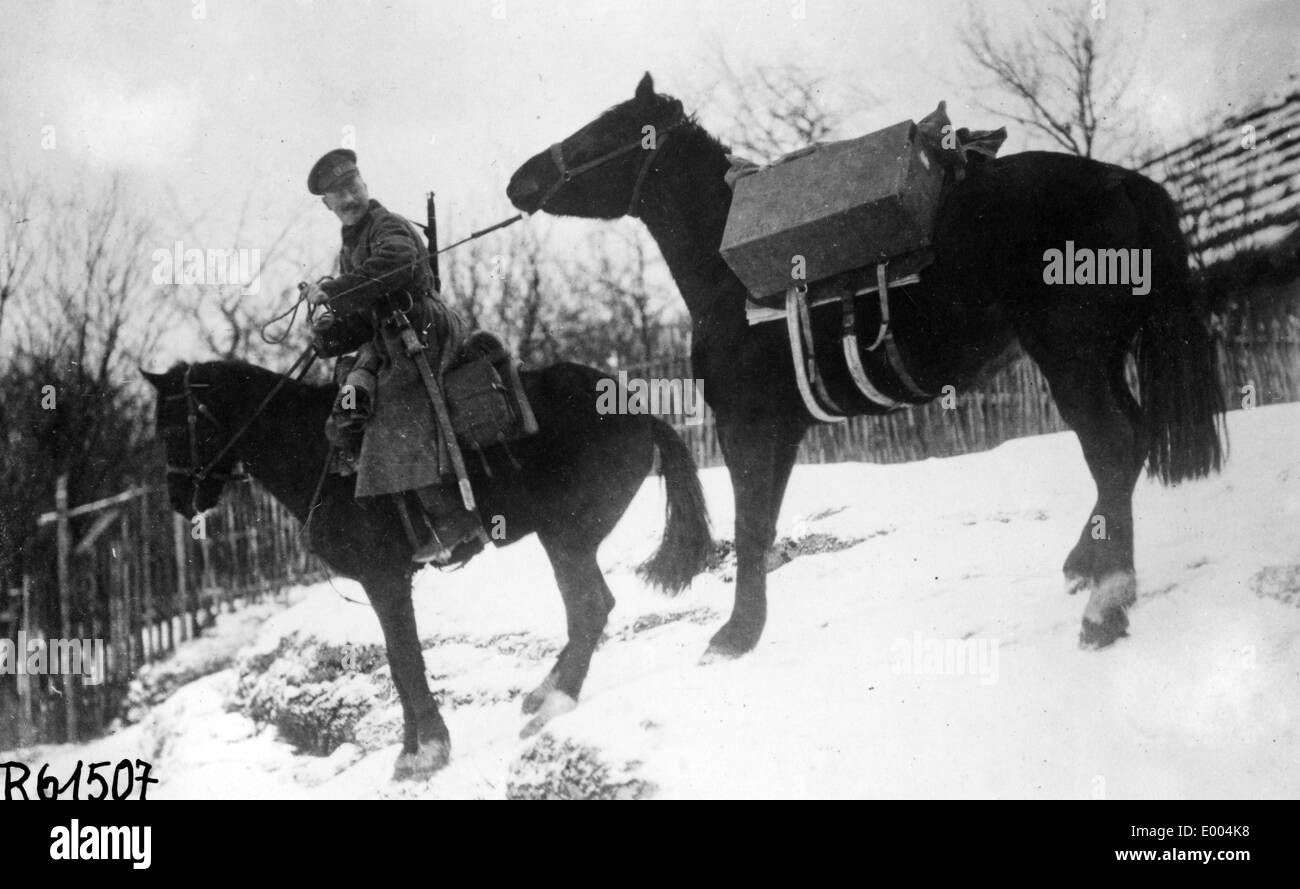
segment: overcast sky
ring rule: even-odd
[[[118,168],[128,171],[142,193],[168,188],[186,204],[235,208],[254,184],[274,216],[306,211],[310,237],[335,237],[333,218],[305,192],[305,174],[314,159],[352,133],[371,192],[395,210],[422,215],[422,193],[432,186],[460,224],[487,223],[510,211],[503,190],[510,173],[525,158],[630,94],[643,71],[653,71],[658,89],[698,104],[707,81],[701,62],[719,45],[738,68],[764,61],[797,61],[880,97],[846,137],[925,114],[943,97],[956,124],[978,127],[1005,123],[977,110],[961,87],[962,52],[955,36],[963,5],[951,0],[752,0],[746,3],[693,0],[459,0],[455,2],[252,2],[248,0],[0,2],[0,146],[22,170],[38,170],[61,182],[85,183]],[[1297,0],[1171,0],[1147,3],[1108,0],[1107,28],[1135,29],[1135,7],[1148,11],[1133,93],[1153,138],[1172,144],[1285,79],[1299,58],[1300,4]],[[982,4],[995,31],[1015,31],[1040,4],[1002,0]],[[45,126],[53,126],[57,148],[41,150]],[[1024,136],[1013,130],[1005,152],[1026,147]]]

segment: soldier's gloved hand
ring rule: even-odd
[[[314,282],[307,285],[306,298],[309,305],[314,307],[325,303],[329,298],[325,291],[318,284]]]

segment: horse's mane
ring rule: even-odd
[[[729,155],[732,151],[732,147],[722,141],[707,130],[699,121],[697,112],[685,113],[684,104],[679,98],[666,94],[656,93],[656,100],[666,108],[674,110],[682,114],[683,120],[689,130],[703,137],[708,146]],[[608,107],[597,116],[592,123],[598,123],[611,118],[627,116],[629,112],[627,106],[631,103],[626,100]]]
[[[685,118],[690,129],[704,139],[709,147],[717,149],[725,155],[731,154],[733,150],[732,146],[724,142],[705,128],[698,120],[698,113],[692,113]]]

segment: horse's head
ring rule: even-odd
[[[142,373],[157,392],[156,433],[165,446],[169,499],[173,508],[188,519],[217,505],[227,480],[236,477],[234,469],[238,460],[234,447],[226,448],[234,432],[213,406],[221,403],[214,395],[220,384],[210,376],[211,365],[193,365],[179,363],[163,374]]]
[[[680,100],[655,93],[651,75],[647,72],[638,84],[633,98],[613,107],[559,143],[529,159],[513,174],[506,193],[516,208],[528,213],[544,210],[553,214],[605,219],[638,214],[641,189],[658,152],[672,131],[688,122]]]

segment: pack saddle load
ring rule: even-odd
[[[765,167],[735,156],[726,178],[734,193],[719,253],[748,290],[747,317],[750,325],[786,319],[798,389],[811,416],[826,422],[846,419],[822,406],[831,403],[818,371],[809,308],[833,302],[841,303],[844,318],[842,348],[850,375],[866,399],[888,411],[905,405],[883,393],[864,368],[857,332],[858,298],[877,294],[880,321],[874,341],[864,347],[869,353],[881,349],[894,378],[905,389],[907,403],[924,403],[934,396],[916,386],[901,359],[890,329],[889,289],[919,282],[921,271],[934,259],[929,247],[936,216],[947,188],[994,157],[1006,137],[1005,127],[985,132],[952,128],[943,102],[918,124],[908,120],[855,139],[817,144],[794,152]]]

